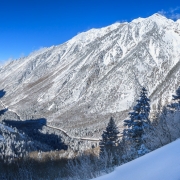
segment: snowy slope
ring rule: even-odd
[[[42,49],[33,53],[28,56],[8,63],[4,66],[0,68],[0,88],[5,90],[6,94],[2,99],[3,104],[22,119],[39,118],[45,118],[49,121],[55,121],[56,125],[79,136],[82,134],[76,134],[82,129],[88,128],[82,136],[90,134],[101,133],[111,115],[112,115],[118,120],[121,127],[121,120],[127,116],[127,112],[133,105],[139,93],[140,86],[144,86],[148,89],[152,104],[154,110],[157,106],[158,102],[163,103],[171,100],[171,96],[180,84],[180,21],[174,21],[166,18],[158,14],[155,14],[147,18],[139,18],[130,22],[118,23],[99,29],[93,29],[79,34],[70,40],[60,45]]]
[[[139,158],[130,162],[118,167],[112,173],[93,179],[96,180],[179,180],[180,178],[180,158],[179,154],[180,150],[180,139],[176,140],[176,141],[154,151]]]

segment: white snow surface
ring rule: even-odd
[[[96,180],[179,180],[180,178],[180,139],[177,140],[150,153],[143,156],[130,162],[116,168],[113,172],[103,176],[93,179]]]

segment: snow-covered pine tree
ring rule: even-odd
[[[103,130],[102,139],[99,144],[100,146],[100,153],[101,155],[104,151],[109,152],[113,152],[114,148],[117,146],[118,140],[118,136],[119,132],[117,127],[113,118],[111,117],[107,127],[106,126],[106,130],[104,132]]]
[[[137,100],[137,104],[134,106],[133,111],[129,113],[130,117],[130,119],[128,120],[124,120],[124,126],[125,126],[129,127],[123,131],[123,138],[125,141],[128,140],[134,143],[138,148],[142,145],[143,141],[143,137],[144,131],[147,127],[149,127],[150,122],[149,118],[150,108],[150,103],[149,105],[150,100],[147,97],[147,90],[143,87],[140,94],[140,98]]]
[[[171,95],[173,96],[173,100],[178,100],[179,103],[180,101],[180,85],[176,91],[176,95]]]
[[[176,91],[176,95],[172,95],[173,99],[172,98],[173,101],[170,105],[166,106],[171,108],[174,109],[179,110],[180,108],[180,85]]]

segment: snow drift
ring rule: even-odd
[[[162,180],[160,179],[167,180],[179,180],[180,178],[180,158],[179,154],[180,150],[180,139],[177,140],[150,153],[143,156],[130,162],[118,167],[112,173],[93,179],[96,180],[111,180],[109,179],[116,180]]]

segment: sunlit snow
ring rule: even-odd
[[[177,140],[167,145],[152,152],[132,161],[116,168],[112,173],[93,179],[94,180],[179,180],[180,178],[180,139]]]

